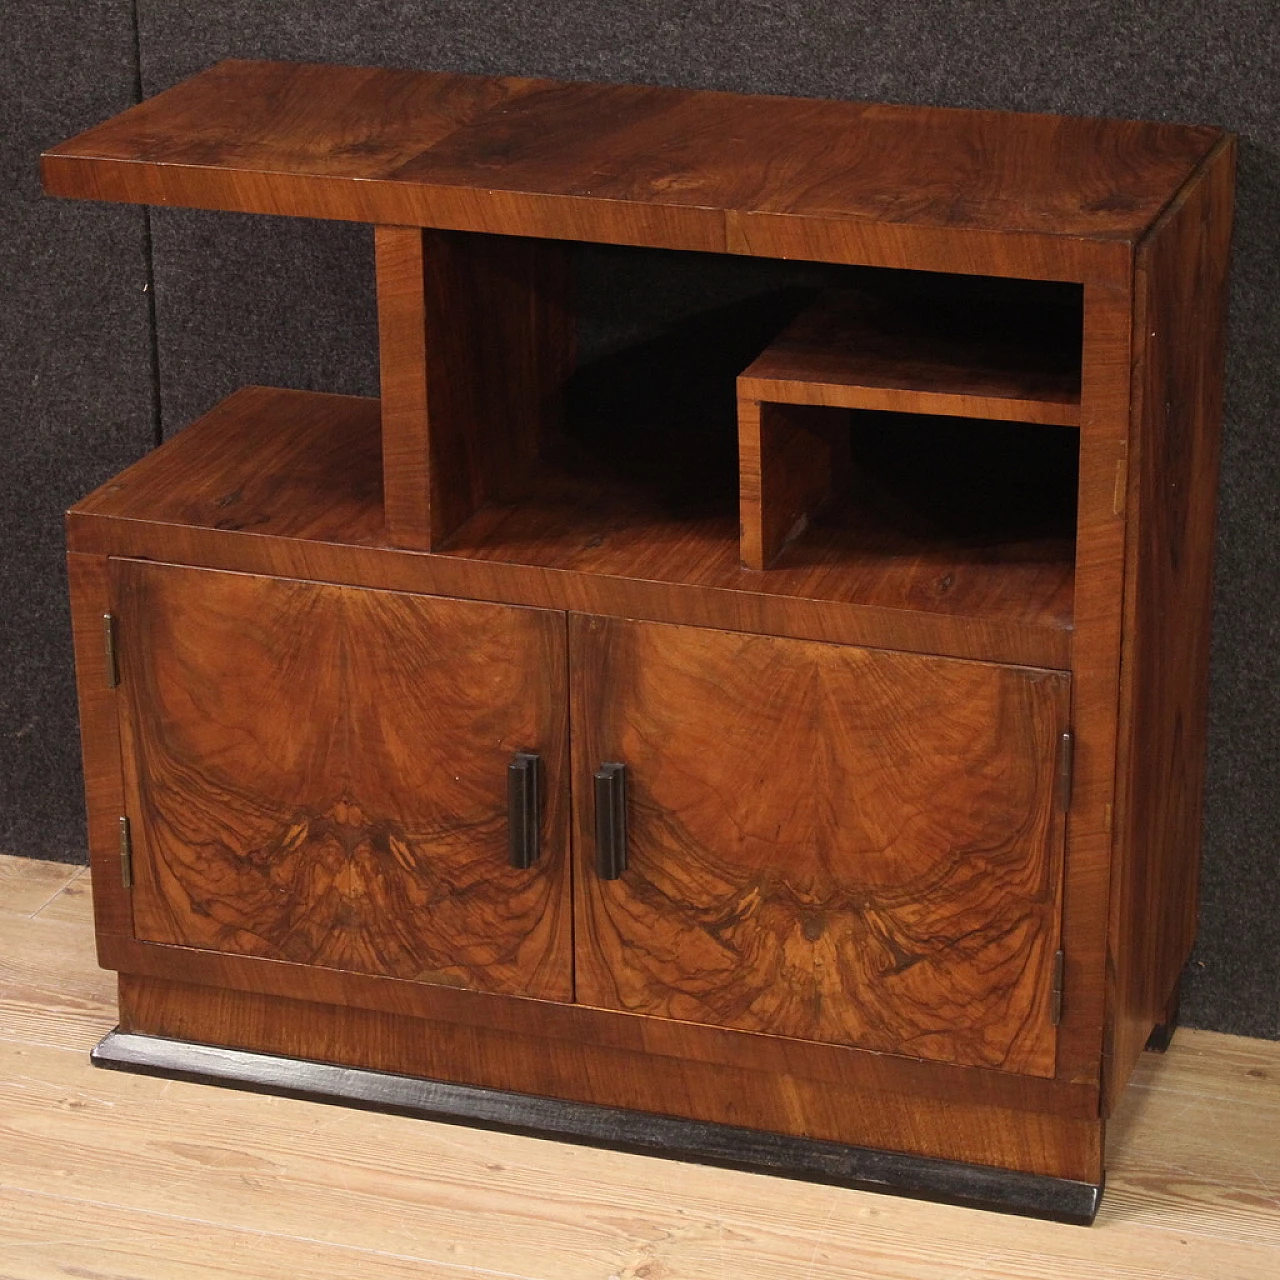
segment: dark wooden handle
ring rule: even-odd
[[[511,866],[518,869],[527,869],[537,860],[540,851],[541,763],[538,753],[521,751],[516,753],[508,768],[509,861]]]
[[[599,878],[606,880],[617,880],[626,869],[627,852],[626,803],[626,766],[620,762],[603,763],[594,775],[596,838],[596,865]]]

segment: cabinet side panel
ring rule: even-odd
[[[1227,273],[1236,147],[1230,140],[1219,148],[1142,246],[1138,257],[1133,461],[1129,497],[1117,860],[1110,935],[1111,1031],[1105,1095],[1108,1108],[1115,1102],[1154,1024],[1162,1021],[1194,939],[1202,813],[1213,553],[1222,391]]]
[[[1132,254],[1114,262],[1112,276],[1085,284],[1081,377],[1081,412],[1078,509],[1071,660],[1073,756],[1065,867],[1062,943],[1064,954],[1062,1019],[1058,1030],[1058,1077],[1096,1087],[1100,1074],[1106,993],[1107,906],[1110,888],[1125,540],[1122,480],[1128,448],[1132,363]]]
[[[71,553],[67,559],[75,655],[90,862],[93,870],[93,893],[97,936],[132,936],[132,908],[122,877],[120,829],[120,817],[125,813],[117,714],[119,692],[110,675],[104,623],[110,604],[107,557]]]

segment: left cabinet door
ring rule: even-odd
[[[134,934],[143,940],[491,992],[560,1000],[573,998],[568,864],[566,622],[560,612],[115,559],[110,581],[118,644],[125,799],[134,844]],[[509,766],[519,753],[537,753],[541,800],[537,815],[510,813]],[[511,865],[510,822],[523,820],[536,826],[538,856],[526,869]]]

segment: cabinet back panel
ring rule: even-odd
[[[490,991],[568,1000],[572,996],[565,776],[564,615],[544,611],[117,560],[111,577],[120,638],[126,797],[136,842],[135,932],[140,939]],[[550,785],[542,825],[542,856],[529,871],[508,866],[507,764],[518,750],[539,750]]]
[[[1070,678],[1064,674],[775,638],[575,615],[569,628],[573,678],[575,818],[578,846],[577,993],[584,1004],[1048,1077],[1054,1074],[1053,967],[1059,933],[1062,824],[1055,783],[1059,737],[1066,728]],[[602,761],[622,761],[628,768],[628,867],[620,879],[605,881],[594,873],[590,776]]]

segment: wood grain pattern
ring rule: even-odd
[[[1097,1230],[1075,1231],[1006,1215],[983,1215],[942,1206],[398,1118],[91,1069],[84,1055],[0,1045],[8,1190],[0,1193],[0,1231],[8,1271],[21,1280],[61,1280],[76,1263],[131,1280],[288,1276],[441,1277],[472,1273],[575,1280],[672,1274],[691,1280],[767,1280],[792,1273],[813,1280],[926,1280],[968,1270],[973,1280],[1050,1280],[1059,1275],[1124,1275],[1127,1280],[1198,1280],[1271,1280],[1280,1232],[1276,1158],[1265,1138],[1274,1114],[1274,1083],[1254,1078],[1252,1099],[1223,1112],[1216,1085],[1241,1094],[1228,1072],[1241,1060],[1263,1077],[1276,1069],[1276,1046],[1196,1032],[1193,1051],[1211,1066],[1202,1086],[1189,1094],[1159,1072],[1146,1074],[1140,1105],[1128,1108]]]
[[[761,580],[767,585],[778,571],[839,558],[857,565],[878,557],[886,579],[893,580],[909,569],[920,574],[919,585],[944,598],[958,583],[949,571],[931,580],[926,575],[943,563],[983,564],[991,587],[1001,574],[1020,577],[1016,565],[1049,561],[1072,565],[1079,506],[1080,433],[1061,426],[907,413],[774,404],[739,401],[739,430],[742,538],[745,564],[771,570]],[[975,584],[966,571],[961,590],[967,595]],[[924,590],[917,607],[929,608]]]
[[[316,1102],[359,1107],[431,1121],[444,1120],[486,1128],[787,1177],[827,1182],[859,1190],[883,1191],[1034,1216],[1077,1225],[1092,1224],[1101,1199],[1102,1184],[1025,1173],[749,1129],[457,1083],[127,1032],[117,1028],[95,1046],[91,1060],[105,1069],[161,1075],[213,1085],[277,1092]]]
[[[472,1026],[425,1023],[370,1012],[122,975],[120,987],[121,1029],[351,1065],[579,1101],[924,1154],[1089,1180],[1101,1170],[1102,1121],[973,1105],[960,1109],[949,1099],[925,1100],[808,1080],[801,1077],[650,1057],[646,1052],[582,1048],[571,1041]]]
[[[122,561],[112,572],[128,712],[122,725],[129,814],[135,825],[135,927],[138,938],[418,980],[565,999],[572,997],[563,770],[565,749],[564,619],[537,611],[397,595]],[[507,866],[506,767],[514,751],[540,751],[549,779],[542,859],[526,872]]]
[[[547,467],[530,472],[521,490],[477,513],[438,555],[386,547],[379,496],[378,403],[367,399],[270,388],[245,388],[76,505],[68,517],[68,538],[78,551],[175,561],[225,569],[669,621],[1060,668],[1070,665],[1073,564],[1070,538],[1016,538],[988,545],[906,533],[865,506],[815,530],[764,575],[741,568],[738,513],[675,516],[642,487]]]
[[[733,95],[644,86],[574,84],[278,63],[225,62],[45,154],[45,188],[55,194],[482,231],[792,256],[756,238],[780,221],[788,234],[804,224],[863,241],[845,260],[904,265],[895,228],[937,235],[954,252],[963,240],[965,261],[944,270],[997,268],[1013,232],[1030,259],[1056,241],[1135,240],[1220,135],[1216,130],[1147,123]]]
[[[670,1274],[694,1280],[802,1275],[809,1280],[923,1280],[968,1270],[976,1280],[1050,1280],[1057,1275],[1124,1275],[1127,1280],[1201,1280],[1271,1280],[1280,1227],[1275,1160],[1262,1136],[1273,1114],[1265,1081],[1255,1081],[1255,1099],[1224,1118],[1211,1086],[1187,1096],[1156,1074],[1131,1118],[1095,1231],[1074,1231],[1005,1215],[976,1216],[963,1210],[484,1132],[142,1077],[93,1071],[80,1054],[0,1049],[0,1075],[23,1082],[5,1087],[10,1188],[0,1201],[6,1268],[21,1280],[61,1280],[75,1262],[131,1280],[292,1276],[442,1277],[473,1273],[574,1280]],[[1197,1046],[1225,1084],[1231,1038],[1197,1033]],[[1275,1052],[1255,1041],[1254,1069],[1274,1069]],[[117,1176],[125,1153],[130,1177]]]
[[[743,398],[743,383],[740,378],[738,407],[741,552],[743,566],[750,569],[768,569],[785,547],[808,528],[811,518],[830,501],[849,471],[849,415],[803,404],[774,404]]]
[[[1153,1025],[1161,1021],[1194,941],[1203,799],[1214,531],[1222,398],[1227,276],[1236,152],[1232,142],[1223,144],[1141,247],[1138,258],[1132,456],[1130,477],[1117,823],[1118,857],[1113,893],[1110,940],[1109,1057],[1104,1069],[1107,1106],[1112,1109]],[[1169,643],[1169,628],[1175,619],[1179,643]]]
[[[268,1275],[288,1275],[293,1280],[330,1280],[354,1264],[362,1276],[385,1280],[457,1280],[457,1270],[447,1261],[417,1257],[397,1257],[372,1247],[367,1250],[318,1240],[304,1234],[282,1236],[234,1223],[182,1217],[156,1208],[167,1188],[158,1169],[149,1172],[156,1198],[150,1207],[109,1206],[57,1194],[0,1189],[0,1239],[3,1243],[9,1280],[59,1280],[60,1275],[110,1275],[115,1280],[261,1280]],[[215,1159],[220,1149],[215,1145],[173,1143],[163,1169],[193,1183],[201,1180],[187,1178],[186,1159],[201,1153]],[[93,1091],[96,1082],[84,1082],[82,1090]],[[299,1234],[310,1230],[298,1221]]]
[[[702,92],[646,85],[540,84],[502,110],[474,122],[408,162],[397,176],[472,188],[484,182],[516,190],[646,203],[976,230],[1031,231],[1120,238],[1151,208],[1154,188],[1180,180],[1216,140],[1215,131],[1113,121]]]
[[[55,920],[82,926],[93,921],[92,881],[90,867],[77,867],[78,874],[67,883],[58,894],[42,907],[37,913],[42,920]]]
[[[577,867],[577,999],[586,1004],[1046,1076],[1054,1073],[1054,1031],[1049,1011],[1052,956],[1056,949],[1062,827],[1053,792],[1058,735],[1065,729],[1069,681],[1065,676],[757,637],[575,616],[571,619]],[[618,881],[602,881],[592,873],[590,773],[607,759],[628,765],[628,869]]]
[[[491,497],[500,497],[539,454],[559,419],[559,395],[570,364],[573,336],[565,298],[567,279],[563,245],[517,238],[381,227],[377,229],[382,393],[383,468],[387,538],[395,545],[435,548]]]
[[[905,270],[974,275],[1023,281],[1084,283],[1114,278],[1132,260],[1132,245],[1118,240],[1067,239],[1010,231],[967,231],[960,234],[939,227],[774,213],[730,212],[727,216],[726,251],[753,256],[842,264],[856,264]]]
[[[983,307],[976,298],[972,303],[923,299],[904,305],[837,290],[823,296],[801,314],[738,378],[738,397],[777,403],[943,414],[1065,425],[1079,425],[1079,322],[1059,302],[1055,292],[1024,298],[1020,307]],[[1059,311],[1066,310],[1065,323],[1055,323]]]
[[[675,515],[646,486],[547,466],[531,473],[508,502],[487,506],[461,529],[448,546],[449,554],[467,558],[472,582],[503,565],[526,565],[574,574],[577,599],[603,589],[600,577],[616,578],[629,605],[601,610],[626,615],[640,608],[646,583],[661,584],[666,597],[706,596],[703,617],[737,615],[745,629],[785,631],[810,601],[835,606],[822,612],[848,618],[848,630],[821,638],[850,638],[860,622],[884,646],[989,658],[1014,650],[1043,665],[1065,666],[1072,622],[1072,563],[1069,537],[1016,535],[979,544],[941,532],[907,529],[871,505],[841,505],[775,558],[767,575],[741,567],[739,512]],[[745,620],[753,616],[772,618],[767,627]]]
[[[154,526],[163,539],[184,526],[231,534],[235,543],[250,546],[277,536],[296,541],[317,568],[333,564],[332,542],[341,541],[353,548],[384,545],[379,402],[371,399],[246,386],[75,504],[67,515],[68,542],[73,552],[80,550],[79,524],[82,516],[109,515]],[[118,538],[103,554],[129,555]],[[293,575],[323,577],[321,572]]]
[[[0,1111],[3,1127],[0,1239],[6,1271],[21,1280],[61,1280],[75,1267],[140,1280],[358,1274],[372,1278],[457,1276],[461,1267],[526,1277],[589,1280],[662,1268],[693,1280],[771,1280],[780,1274],[846,1280],[853,1269],[877,1280],[926,1280],[969,1270],[972,1280],[1051,1280],[1062,1275],[1123,1274],[1133,1280],[1162,1280],[1173,1266],[1181,1280],[1272,1280],[1280,1237],[1280,1148],[1272,1140],[1280,1110],[1280,1044],[1183,1029],[1167,1055],[1145,1055],[1107,1131],[1108,1182],[1096,1229],[1078,1232],[1006,1215],[975,1216],[952,1208],[362,1112],[92,1069],[85,1050],[114,1024],[114,984],[93,966],[91,918],[80,913],[76,943],[44,913],[15,921],[0,950]],[[33,957],[40,957],[40,981],[32,986],[24,976]],[[43,863],[14,859],[39,877]]]

